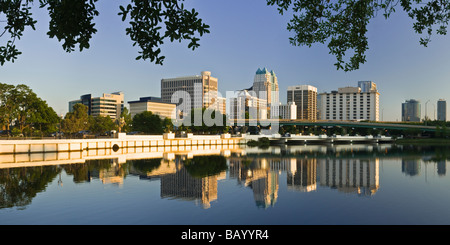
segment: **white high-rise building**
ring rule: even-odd
[[[319,103],[318,101],[319,119],[322,120],[344,120],[342,121],[352,120],[361,121],[359,120],[379,121],[379,93],[376,89],[372,89],[368,92],[362,92],[361,87],[344,87],[330,93],[320,93],[318,97]]]
[[[236,97],[230,99],[230,115],[229,115],[231,119],[267,119],[267,101],[263,99],[258,98],[253,91],[243,90],[238,92]]]
[[[203,71],[200,75],[173,78],[163,79],[161,81],[161,99],[163,103],[177,103],[177,110],[189,110],[195,108],[217,108],[218,98],[218,79],[211,76],[211,72],[207,71]]]
[[[216,103],[218,94],[217,90],[218,86],[218,79],[211,76],[211,72],[207,71],[203,71],[201,75],[187,76],[185,77],[167,78],[161,80],[161,98],[162,102],[167,103],[172,103],[172,97],[178,99],[182,97],[176,95],[177,92],[186,92],[190,97],[190,101],[184,101],[190,104],[191,108],[199,108],[208,107],[213,104]]]
[[[277,106],[272,106],[271,109],[271,118],[274,119],[278,118],[283,119],[289,119],[293,120],[297,119],[297,105],[294,103],[296,102],[288,102],[288,104],[281,104],[281,103]]]

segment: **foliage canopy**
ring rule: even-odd
[[[47,133],[56,129],[56,125],[59,121],[59,117],[53,109],[48,106],[47,102],[38,97],[29,87],[23,84],[16,85],[16,86],[8,84],[0,83],[0,129],[9,130],[13,128],[18,132],[26,135],[30,135],[35,131],[45,132]]]
[[[366,57],[365,53],[368,49],[367,27],[371,19],[375,18],[380,12],[386,19],[399,8],[406,12],[409,17],[414,20],[413,29],[419,34],[425,34],[425,36],[420,38],[420,44],[426,47],[431,40],[431,36],[435,29],[436,34],[445,35],[447,32],[447,26],[450,19],[450,0],[431,0],[427,1],[419,0],[337,0],[333,1],[327,0],[314,0],[310,1],[302,0],[267,0],[268,5],[276,6],[280,14],[288,12],[294,14],[287,26],[288,30],[295,34],[290,39],[290,43],[295,46],[305,45],[309,47],[315,43],[324,43],[328,42],[329,53],[335,56],[337,60],[335,64],[336,67],[345,71],[357,70],[361,64],[366,63]],[[347,61],[343,59],[349,54],[353,55]]]
[[[427,46],[433,33],[443,35],[447,34],[447,26],[450,19],[450,0],[295,0],[266,0],[268,6],[276,6],[280,14],[292,13],[292,18],[286,28],[295,34],[290,38],[290,43],[295,46],[305,45],[310,47],[314,43],[328,44],[329,53],[336,57],[336,68],[346,71],[357,70],[361,64],[366,63],[366,52],[369,48],[367,35],[369,22],[380,13],[386,18],[399,9],[403,10],[414,21],[413,30],[424,37],[420,38],[420,45]],[[118,15],[125,21],[129,21],[129,26],[125,31],[133,42],[133,46],[137,45],[140,49],[136,58],[150,61],[162,65],[165,57],[161,52],[160,46],[168,39],[170,42],[188,40],[188,48],[195,50],[199,45],[200,37],[209,32],[209,25],[205,24],[198,14],[195,9],[186,9],[182,0],[132,0],[125,6],[120,5]],[[73,52],[78,44],[80,51],[90,47],[89,41],[97,31],[95,27],[94,18],[100,14],[95,5],[98,0],[39,0],[39,7],[48,9],[50,18],[48,36],[62,42],[63,49],[67,52]],[[6,35],[7,41],[0,44],[0,66],[7,62],[14,62],[21,53],[16,47],[15,40],[21,38],[25,29],[30,28],[35,29],[36,20],[32,18],[31,5],[38,0],[0,0],[0,27],[4,25],[3,31],[0,30],[0,38]]]
[[[120,5],[118,15],[122,15],[122,21],[129,20],[130,27],[126,28],[126,33],[137,46],[141,49],[136,59],[149,59],[157,64],[162,64],[165,57],[161,55],[160,45],[167,39],[172,42],[185,40],[189,41],[188,47],[193,50],[199,46],[199,36],[209,32],[209,26],[205,24],[194,9],[189,10],[184,7],[183,0],[131,0],[127,6]],[[95,5],[98,0],[39,0],[39,8],[47,8],[50,18],[48,36],[62,42],[63,49],[67,52],[73,52],[78,44],[79,51],[90,48],[89,41],[97,31],[95,27],[94,18],[100,14]],[[7,62],[14,62],[21,53],[16,47],[15,40],[21,38],[26,28],[35,29],[36,20],[32,16],[31,7],[36,0],[0,0],[0,27],[4,25],[3,31],[0,30],[0,38],[6,35],[10,36],[4,45],[0,46],[0,66]]]

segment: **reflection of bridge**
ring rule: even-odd
[[[333,127],[337,126],[342,127],[365,128],[371,128],[393,130],[401,130],[414,129],[422,131],[434,132],[437,128],[434,126],[430,126],[410,124],[406,123],[394,122],[370,122],[348,121],[342,121],[322,120],[314,121],[300,120],[278,119],[258,120],[240,119],[233,122],[233,125],[267,126],[277,124],[281,126],[285,125],[306,126]]]

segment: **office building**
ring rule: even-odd
[[[230,115],[229,113],[231,119],[267,119],[267,101],[263,99],[258,98],[254,92],[246,90],[240,90],[235,98],[230,98]]]
[[[109,94],[103,93],[102,97],[94,97],[90,94],[82,95],[79,100],[74,100],[69,102],[69,112],[73,112],[73,105],[80,103],[86,105],[88,108],[88,115],[97,116],[109,116],[113,119],[119,119],[124,106],[124,96],[123,92],[116,92]]]
[[[226,115],[226,98],[222,97],[218,97],[217,100],[217,109],[222,115]]]
[[[162,98],[154,97],[142,97],[137,101],[129,101],[130,113],[132,118],[137,114],[145,111],[149,111],[156,115],[159,115],[162,119],[166,118],[175,119],[176,117],[176,105],[171,103],[163,103],[161,99]]]
[[[421,108],[420,101],[412,99],[408,100],[407,100],[403,103],[402,104],[402,121],[420,122],[421,118]]]
[[[344,87],[330,93],[320,93],[318,97],[320,101],[318,102],[319,120],[335,120],[354,121],[352,120],[360,121],[362,120],[379,121],[379,92],[375,89],[373,89],[368,92],[362,92],[361,87]]]
[[[446,101],[443,99],[439,99],[437,103],[437,120],[442,121],[446,121]]]
[[[297,119],[297,105],[294,103],[296,102],[288,102],[288,104],[281,104],[281,103],[277,106],[272,106],[271,109],[271,118],[274,119],[278,118],[283,119],[289,119],[293,120]]]
[[[297,86],[289,86],[287,90],[287,102],[295,102],[297,109],[296,115],[296,119],[315,121],[317,118],[317,88],[313,86],[307,85],[299,85]]]
[[[194,108],[207,108],[218,103],[218,79],[211,76],[211,72],[207,71],[203,71],[200,75],[173,78],[163,79],[161,81],[161,99],[163,103],[175,103],[177,106],[177,110],[189,111]]]

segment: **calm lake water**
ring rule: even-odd
[[[83,225],[87,224],[148,225],[162,224],[167,225],[213,224],[222,225],[351,225],[428,224],[450,224],[450,176],[447,172],[450,154],[450,147],[378,145],[306,145],[265,148],[197,149],[170,150],[151,149],[140,152],[109,156],[96,153],[74,153],[63,155],[40,155],[0,156],[0,224],[51,225]]]

